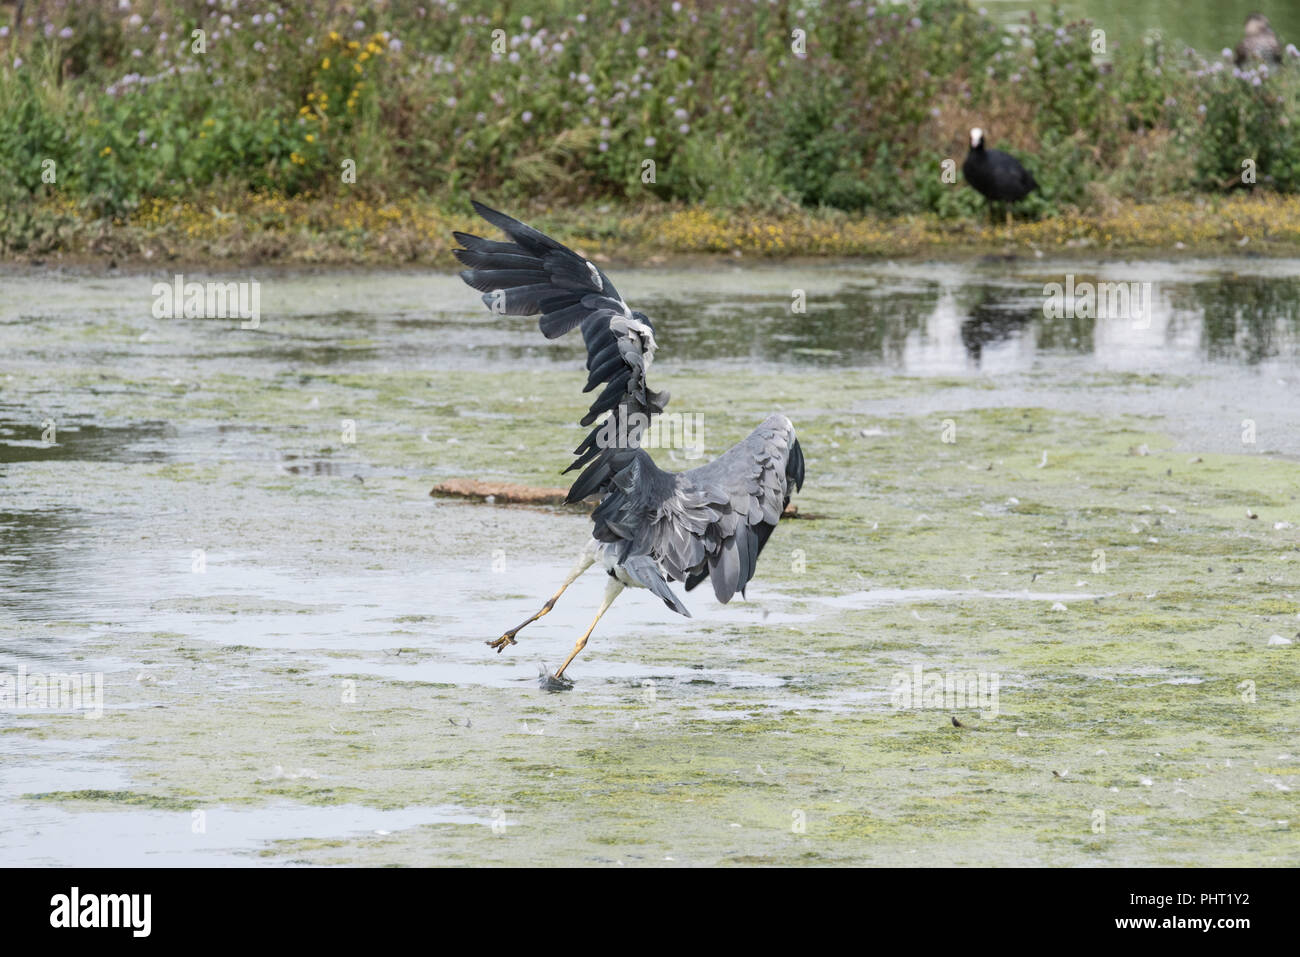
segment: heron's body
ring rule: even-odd
[[[657,346],[650,318],[630,310],[602,270],[558,242],[503,214],[474,203],[477,212],[506,233],[511,242],[497,242],[457,232],[457,257],[470,268],[460,274],[495,311],[513,315],[540,315],[539,328],[550,339],[580,327],[587,349],[588,391],[605,386],[581,423],[595,426],[577,450],[568,470],[583,469],[566,496],[570,503],[597,496],[591,539],[560,589],[537,614],[489,644],[501,651],[521,628],[548,613],[567,586],[598,561],[611,578],[596,622],[625,586],[647,588],[673,610],[689,618],[689,612],[668,583],[683,582],[688,591],[708,578],[716,597],[724,603],[743,591],[754,574],[756,561],[790,498],[791,486],[802,486],[805,462],[791,422],[782,414],[772,414],[748,436],[714,461],[680,473],[660,469],[640,444],[641,435],[669,400],[668,393],[651,390],[645,379]],[[552,680],[559,680],[594,628],[595,620]]]

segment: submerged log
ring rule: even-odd
[[[432,497],[448,497],[500,504],[539,505],[563,505],[568,491],[563,488],[540,488],[502,482],[487,482],[470,479],[454,479],[439,484],[430,491]]]
[[[507,482],[488,482],[471,479],[452,479],[435,486],[429,493],[431,497],[457,498],[484,503],[534,506],[547,505],[564,505],[567,492],[564,488],[531,487]],[[789,504],[783,513],[783,518],[799,518],[797,505]],[[594,497],[586,502],[575,503],[572,508],[589,508],[596,502]]]

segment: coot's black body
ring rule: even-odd
[[[1020,200],[1038,187],[1032,175],[1017,159],[1003,152],[985,147],[982,131],[976,129],[971,132],[971,147],[961,169],[968,183],[991,202],[1013,203]]]

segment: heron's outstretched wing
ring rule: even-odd
[[[728,507],[705,533],[703,542],[707,557],[705,566],[695,568],[685,581],[688,592],[708,576],[719,601],[725,603],[737,592],[743,593],[755,570],[757,559],[789,501],[792,485],[799,490],[804,482],[804,458],[791,421],[783,415],[773,414],[737,445],[712,462],[684,473],[696,488],[726,495]]]
[[[453,236],[464,247],[453,252],[468,268],[459,274],[465,282],[483,294],[483,301],[496,312],[517,316],[540,315],[539,326],[546,338],[556,338],[580,326],[587,350],[588,379],[584,392],[605,385],[580,424],[592,426],[603,413],[611,411],[611,416],[595,428],[575,450],[576,459],[565,471],[589,466],[569,490],[570,502],[605,489],[598,479],[609,471],[594,461],[605,453],[636,448],[651,416],[663,410],[669,393],[650,390],[645,377],[657,346],[649,318],[631,310],[602,270],[555,240],[506,215],[474,201],[474,210],[509,236],[510,242],[491,241],[457,231]]]
[[[627,569],[632,558],[648,554],[667,578],[685,582],[688,591],[709,577],[718,600],[725,603],[737,592],[743,593],[755,570],[757,559],[790,498],[791,486],[801,488],[804,476],[804,457],[789,419],[776,413],[768,418],[745,439],[711,463],[679,474],[659,469],[643,449],[629,450],[603,458],[596,464],[608,470],[608,492],[593,513],[594,535],[600,541],[622,543],[618,560]],[[637,579],[660,595],[675,610],[685,613],[679,603],[664,596],[659,588],[638,574]]]

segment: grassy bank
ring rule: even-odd
[[[591,256],[618,263],[654,263],[685,257],[954,257],[998,253],[1062,255],[1115,251],[1134,256],[1241,254],[1300,256],[1300,197],[1240,195],[1078,211],[1038,221],[1017,221],[1009,228],[975,220],[945,220],[931,214],[890,217],[793,207],[765,213],[668,205],[629,209],[606,205],[559,209],[527,204],[511,210]],[[5,250],[11,262],[143,266],[225,263],[229,266],[284,265],[451,267],[452,230],[491,231],[467,211],[451,213],[429,202],[402,200],[384,203],[254,194],[236,201],[224,196],[194,201],[150,200],[132,215],[114,221],[87,217],[70,201],[52,202],[26,213],[35,241]]]
[[[1235,65],[1155,37],[1106,37],[1088,23],[1030,21],[1011,33],[960,0],[919,0],[911,5],[556,2],[547,6],[479,0],[411,8],[243,6],[167,0],[151,5],[100,1],[0,9],[0,252],[9,257],[97,254],[323,262],[431,261],[441,254],[442,224],[473,193],[514,209],[569,209],[594,243],[616,222],[639,252],[740,252],[765,254],[895,254],[1004,240],[983,227],[983,202],[957,173],[971,125],[1026,161],[1043,188],[1023,203],[1016,241],[1029,245],[1203,246],[1250,240],[1294,241],[1294,207],[1284,199],[1300,190],[1300,71],[1291,47],[1279,66]],[[1260,196],[1252,202],[1220,204],[1229,192]]]

